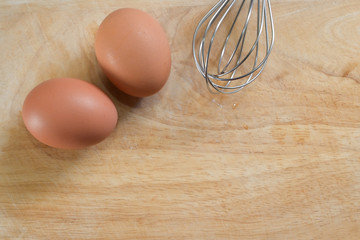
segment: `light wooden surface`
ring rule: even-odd
[[[227,96],[210,94],[194,66],[191,50],[192,35],[195,25],[214,1],[148,0],[121,1],[85,0],[61,1],[9,0],[0,2],[0,115],[0,239],[199,239],[325,239],[360,239],[360,0],[327,1],[272,0],[276,30],[276,44],[264,73],[254,84],[236,95]],[[36,141],[26,130],[21,118],[21,107],[27,93],[40,82],[53,77],[75,77],[94,83],[110,95],[119,110],[119,121],[116,130],[108,139],[94,147],[77,151],[65,151],[49,148]],[[98,67],[93,51],[94,35],[100,22],[111,11],[122,7],[136,7],[151,13],[164,27],[171,43],[173,65],[169,81],[159,94],[140,100],[130,98],[113,89]]]

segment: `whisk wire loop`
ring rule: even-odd
[[[214,88],[218,92],[227,94],[234,93],[239,91],[252,82],[262,73],[267,62],[274,44],[274,25],[270,0],[220,0],[211,9],[200,21],[194,32],[192,48],[196,67],[206,81],[208,87],[211,92]],[[230,21],[230,26],[228,32],[222,38],[221,36]],[[255,19],[256,28],[255,33],[251,27],[254,23],[253,19]],[[216,44],[219,40],[224,39],[222,44]],[[249,2],[247,10],[245,8],[247,1]],[[219,45],[220,45],[220,51],[216,52]],[[239,31],[238,37],[234,36]],[[233,17],[232,22],[229,19]],[[232,45],[233,49],[229,50]],[[251,36],[253,40],[249,40]]]

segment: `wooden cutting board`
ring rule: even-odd
[[[360,0],[328,1],[272,0],[276,31],[276,42],[268,64],[260,78],[240,93],[228,96],[210,94],[194,65],[191,49],[193,31],[198,21],[215,1],[149,0],[102,1],[9,0],[0,2],[0,69],[1,73],[0,86],[0,239],[197,239],[325,239],[360,239]],[[119,114],[119,121],[115,132],[102,143],[84,150],[68,151],[53,149],[38,142],[26,130],[21,118],[22,104],[27,93],[39,83],[53,77],[75,77],[91,82],[103,89],[115,101]],[[172,53],[172,73],[166,86],[156,95],[138,101],[113,89],[98,67],[93,50],[94,35],[102,19],[113,10],[123,7],[136,7],[150,13],[163,25],[170,41]]]

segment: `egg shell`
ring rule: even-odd
[[[160,24],[150,15],[138,9],[126,8],[122,8],[110,13],[103,21],[99,27],[95,41],[95,51],[98,62],[105,74],[114,85],[122,91],[132,96],[141,97],[152,95],[159,91],[164,85],[169,77],[171,66],[171,56],[169,43],[166,35]]]
[[[24,102],[22,112],[22,116],[26,127],[29,131],[36,139],[45,144],[53,147],[67,149],[74,149],[81,148],[93,145],[103,140],[112,132],[116,125],[118,117],[117,111],[111,99],[101,90],[92,84],[78,79],[66,78],[58,78],[46,81],[38,85],[29,93]]]

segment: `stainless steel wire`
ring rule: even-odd
[[[215,89],[218,92],[227,94],[236,93],[255,80],[262,72],[267,62],[274,43],[274,25],[270,0],[219,0],[202,19],[199,23],[194,32],[192,49],[197,69],[205,79],[209,90]]]

